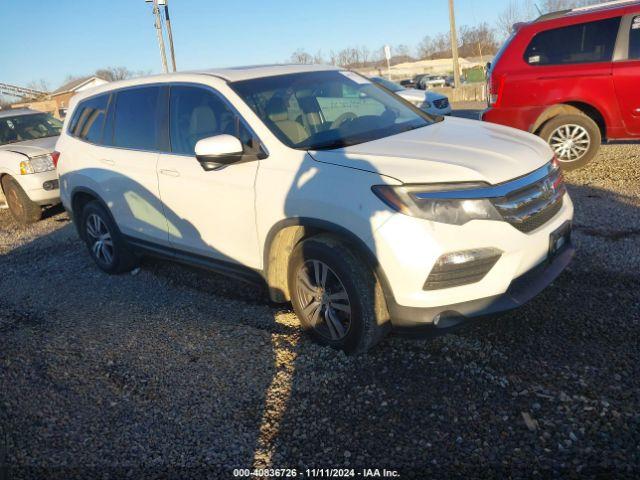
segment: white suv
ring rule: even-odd
[[[564,269],[574,253],[569,237],[573,208],[549,146],[539,138],[514,129],[462,119],[432,117],[356,73],[326,66],[265,66],[173,74],[113,83],[74,97],[58,146],[61,198],[96,264],[109,274],[131,270],[139,254],[150,254],[209,268],[267,285],[272,302],[291,302],[303,326],[320,342],[354,353],[373,346],[390,327],[451,327],[464,319],[516,307],[536,295]]]
[[[57,153],[53,149],[63,124],[49,114],[27,109],[0,111],[0,208],[8,207],[14,219],[23,224],[35,222],[41,218],[42,211],[41,206],[60,204],[58,179],[54,164]]]

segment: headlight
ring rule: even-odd
[[[21,175],[40,173],[48,171],[54,170],[55,168],[51,155],[47,154],[42,156],[35,157],[25,161],[20,162],[20,171]]]
[[[438,199],[438,194],[453,190],[458,190],[487,187],[487,183],[458,183],[456,184],[422,185],[408,185],[396,186],[380,185],[372,187],[372,191],[383,201],[393,209],[404,214],[437,222],[458,225],[462,225],[474,219],[502,221],[502,218],[488,198],[468,198],[460,199],[443,197]]]

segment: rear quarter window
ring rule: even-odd
[[[69,134],[82,140],[97,144],[102,144],[103,132],[107,109],[110,95],[102,95],[80,102],[76,108],[71,119],[68,130]]]
[[[540,32],[532,39],[525,52],[523,60],[530,65],[554,65],[573,64],[611,61],[620,24],[620,17],[568,26]]]

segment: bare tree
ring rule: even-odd
[[[27,84],[27,88],[40,91],[43,92],[49,92],[49,86],[47,81],[43,79],[39,79],[41,80],[33,81]]]
[[[98,77],[110,82],[115,81],[127,79],[137,76],[137,74],[122,66],[117,67],[107,67],[100,69],[96,70],[95,75]]]
[[[494,30],[489,27],[487,23],[482,23],[473,27],[467,26],[461,26],[458,37],[461,43],[459,50],[460,55],[464,57],[471,57],[489,55],[495,54],[499,46]]]
[[[310,64],[314,63],[314,57],[302,49],[298,49],[294,52],[293,52],[290,58],[292,63],[301,64]]]

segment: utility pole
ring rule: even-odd
[[[170,19],[169,12],[168,4],[168,0],[164,0],[165,23],[166,23],[169,46],[171,57],[173,72],[176,72],[176,63],[175,56],[173,39]]]
[[[164,73],[168,73],[167,61],[163,35],[162,30],[162,25],[159,7],[158,4],[158,0],[153,0],[153,12],[155,19],[155,26],[161,57],[162,64]]]
[[[460,86],[460,73],[458,53],[458,46],[456,28],[455,21],[454,0],[449,0],[450,28],[451,47],[453,60],[454,80],[454,87],[457,88]]]

